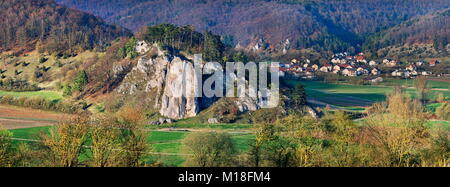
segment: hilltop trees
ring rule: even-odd
[[[119,48],[118,52],[117,53],[119,54],[117,54],[119,58],[129,58],[133,59],[138,56],[138,54],[135,49],[137,42],[136,38],[133,37],[128,40],[128,42],[123,47]]]
[[[0,16],[3,20],[0,23],[0,51],[11,50],[31,50],[38,48],[40,52],[62,52],[69,51],[90,50],[96,48],[103,49],[112,40],[120,36],[128,36],[132,34],[125,29],[105,23],[97,17],[72,9],[59,5],[52,1],[36,0],[7,0],[0,3]]]
[[[179,50],[186,51],[190,53],[202,53],[205,60],[210,61],[222,61],[223,52],[225,47],[221,40],[220,36],[212,34],[211,32],[207,31],[203,34],[198,32],[191,26],[186,26],[178,27],[174,25],[170,24],[161,24],[159,25],[153,26],[145,28],[139,35],[141,35],[137,37],[141,38],[150,43],[160,43],[165,46],[170,46],[175,48]]]

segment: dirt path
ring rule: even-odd
[[[226,132],[232,134],[250,134],[254,132],[250,130],[235,130],[229,131],[231,130],[212,129],[204,129],[186,128],[160,128],[162,129],[157,129],[152,131],[167,132]]]
[[[42,121],[28,120],[14,119],[10,119],[0,118],[0,128],[9,130],[13,129],[30,128],[37,127],[50,126],[56,124],[56,122]]]

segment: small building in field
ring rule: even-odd
[[[367,77],[369,78],[365,78],[364,80],[371,83],[380,83],[384,81],[385,80],[381,77]]]
[[[414,64],[417,66],[421,66],[425,64],[425,62],[423,61],[419,61]]]

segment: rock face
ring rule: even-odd
[[[160,114],[171,119],[179,119],[196,116],[200,110],[200,104],[194,94],[197,85],[195,83],[197,78],[191,61],[180,58],[182,57],[173,56],[162,50],[156,45],[149,47],[145,43],[139,42],[137,46],[141,46],[138,51],[143,55],[139,59],[136,66],[128,73],[123,81],[116,91],[122,94],[132,95],[141,92],[148,95],[149,99],[153,102],[153,108],[159,110]]]
[[[120,94],[135,96],[141,96],[143,103],[156,110],[163,116],[172,119],[181,119],[195,116],[203,109],[212,105],[218,98],[195,97],[195,91],[202,85],[197,85],[202,75],[197,75],[192,61],[185,58],[194,59],[191,57],[185,57],[172,55],[168,52],[163,50],[155,44],[151,46],[144,42],[138,42],[136,48],[140,55],[139,59],[134,67],[126,66],[127,67],[120,66],[116,67],[117,72],[128,72],[125,77],[116,90]],[[249,88],[259,97],[251,97],[244,92],[244,97],[239,97],[234,104],[237,106],[240,112],[253,111],[263,108],[269,101],[261,97],[262,94],[254,88]],[[220,64],[211,64],[202,67],[205,74],[210,74],[219,69],[221,69]],[[230,77],[235,81],[238,79],[234,76]],[[122,71],[128,69],[132,68],[131,71]]]
[[[169,117],[175,119],[179,119],[187,117],[195,117],[200,110],[200,106],[194,94],[195,92],[197,79],[193,65],[189,62],[182,60],[178,57],[175,57],[172,61],[169,66],[168,72],[165,81],[165,88],[162,97],[161,109],[160,110],[161,115]]]

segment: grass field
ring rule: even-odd
[[[428,127],[433,128],[440,129],[438,128],[445,130],[450,131],[450,121],[429,121],[427,124]]]
[[[149,133],[148,142],[152,148],[151,152],[155,152],[149,158],[149,160],[156,161],[160,161],[166,166],[182,166],[185,160],[183,156],[182,146],[182,142],[185,137],[192,132],[181,132],[173,131],[169,132],[165,131],[150,131]],[[48,132],[51,127],[36,127],[32,128],[18,129],[11,130],[14,138],[38,140],[41,133]],[[250,141],[256,137],[252,134],[244,133],[237,133],[232,135],[232,140],[235,142],[236,148],[239,152],[244,152],[248,150]],[[86,153],[83,157],[88,157],[90,153]]]
[[[40,91],[21,92],[5,91],[0,90],[0,96],[7,95],[11,95],[15,97],[29,97],[40,96],[48,100],[54,100],[52,101],[62,100],[63,98],[62,94],[60,92],[52,91],[44,91],[46,90]]]
[[[360,85],[340,84],[336,84],[313,81],[287,81],[288,84],[292,85],[301,84],[305,85],[306,92],[309,99],[313,99],[328,104],[340,107],[344,109],[357,111],[361,110],[375,102],[383,101],[386,99],[386,95],[393,91],[395,85],[402,85],[407,88],[405,90],[413,99],[417,94],[415,88],[410,88],[413,84],[412,80],[406,80],[404,83],[403,80],[393,80],[385,85]],[[450,91],[446,90],[430,90],[428,94],[429,99],[433,100],[438,93],[443,93],[446,98],[450,100]],[[448,82],[433,81],[429,81],[429,87],[433,89],[446,89]],[[392,85],[394,86],[387,86]]]
[[[390,86],[394,86],[401,85],[409,87],[414,87],[414,80],[412,79],[388,79],[381,83],[381,85]],[[450,82],[445,81],[437,79],[430,79],[432,80],[428,80],[428,84],[429,88],[436,89],[450,89]]]

